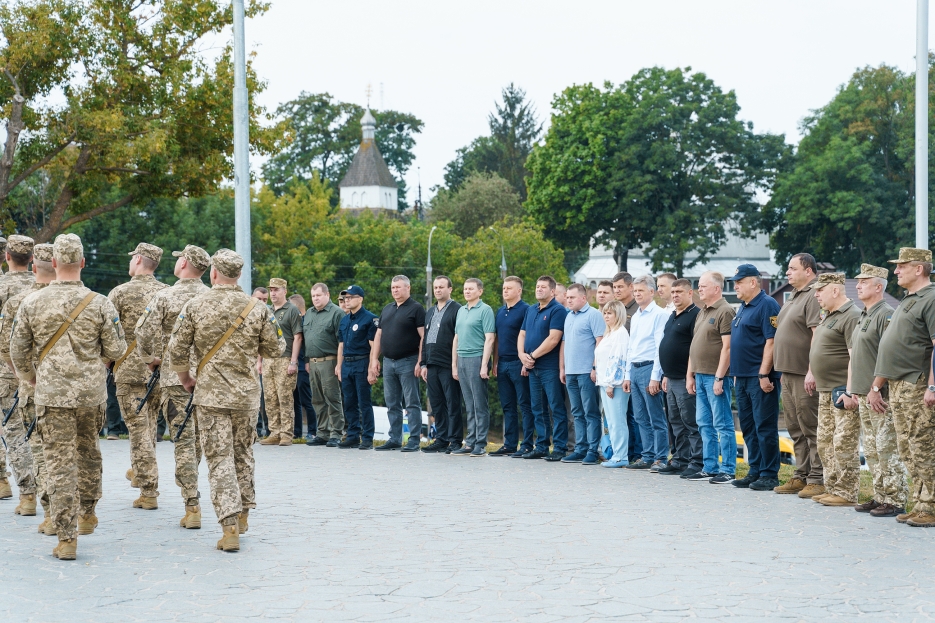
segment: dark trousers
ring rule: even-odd
[[[737,400],[738,416],[748,454],[749,475],[758,475],[762,478],[777,478],[780,465],[780,458],[778,436],[778,414],[780,387],[779,378],[771,378],[775,388],[771,393],[762,392],[758,377],[735,377],[735,388]]]
[[[123,420],[116,394],[116,386],[112,375],[107,375],[107,380],[106,384],[108,397],[106,405],[106,420],[105,427],[107,434],[128,434],[128,430]]]
[[[633,401],[631,398],[627,405],[627,426],[629,431],[628,446],[628,460],[631,464],[641,458],[643,447],[641,442],[640,431],[634,416],[633,407]]]
[[[463,440],[462,395],[460,382],[453,380],[451,366],[427,365],[427,395],[431,406],[436,428],[436,439],[441,442],[461,444]]]
[[[498,363],[498,392],[503,412],[504,424],[504,445],[510,449],[515,450],[519,441],[519,425],[520,415],[517,411],[521,411],[523,438],[521,449],[526,453],[534,449],[535,419],[532,412],[529,390],[529,376],[521,376],[522,364],[518,359],[514,361],[505,361],[501,359]]]
[[[300,363],[298,369],[296,387],[293,393],[295,417],[294,424],[294,436],[298,438],[303,436],[303,410],[304,408],[307,427],[310,438],[315,436],[317,429],[317,417],[312,402],[311,390],[309,374],[305,369],[304,364]]]
[[[361,438],[362,443],[371,443],[374,435],[374,416],[372,402],[371,386],[367,380],[369,357],[355,361],[349,362],[345,361],[341,367],[344,417],[346,426],[346,438],[351,439]]]
[[[703,462],[702,439],[696,421],[696,396],[688,393],[685,379],[674,379],[668,378],[666,397],[668,409],[667,413],[670,430],[672,431],[672,460],[679,468],[686,469],[696,472],[702,470]]]

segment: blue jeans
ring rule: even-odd
[[[634,406],[634,416],[640,429],[640,435],[643,446],[642,458],[645,462],[666,461],[669,453],[668,432],[663,403],[663,392],[658,392],[654,397],[648,393],[648,386],[651,380],[653,364],[637,367],[633,366],[630,373],[631,389],[631,400]]]
[[[602,430],[598,394],[598,389],[588,374],[566,374],[566,386],[575,422],[575,453],[592,453],[597,454]]]
[[[722,473],[733,476],[735,472],[737,449],[733,417],[731,409],[731,394],[733,386],[733,377],[726,377],[723,382],[723,392],[719,397],[713,393],[714,375],[696,373],[696,418],[703,445],[703,470],[710,474]]]
[[[555,451],[564,454],[567,440],[567,412],[565,408],[564,393],[559,376],[559,370],[533,368],[529,373],[530,397],[531,405],[535,420],[535,427],[537,436],[535,449],[544,452],[549,451],[550,437]],[[545,395],[552,413],[552,432],[548,428],[549,412],[543,399]]]
[[[371,443],[374,435],[374,415],[371,394],[371,387],[367,379],[368,373],[369,359],[365,358],[360,360],[351,362],[343,362],[342,369],[342,384],[344,412],[347,429],[346,435],[348,439],[354,439],[361,438],[363,443]]]
[[[604,413],[607,420],[610,439],[613,452],[612,460],[628,463],[629,432],[627,422],[627,413],[630,400],[630,394],[623,392],[621,387],[614,387],[613,397],[608,397],[604,387],[598,387],[604,408]]]
[[[390,428],[388,443],[402,443],[403,409],[407,410],[408,418],[409,434],[420,438],[422,422],[421,413],[421,403],[419,391],[419,379],[413,375],[418,356],[412,356],[396,360],[384,357],[383,366],[384,388],[384,398],[386,403]]]
[[[529,390],[529,378],[521,375],[522,364],[519,360],[513,361],[507,361],[499,360],[498,365],[498,392],[503,412],[504,424],[504,445],[511,449],[515,449],[519,440],[519,415],[517,406],[522,413],[523,440],[521,450],[528,452],[532,450],[534,446],[535,419],[532,412]]]
[[[780,459],[778,435],[778,409],[780,389],[779,377],[770,378],[776,388],[770,393],[762,392],[758,377],[735,377],[735,390],[737,394],[738,417],[748,451],[749,475],[757,475],[762,478],[777,478],[780,465]]]

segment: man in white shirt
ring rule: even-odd
[[[630,393],[643,447],[642,458],[628,465],[627,469],[648,469],[655,472],[666,466],[669,451],[667,425],[664,410],[661,383],[663,373],[659,360],[659,348],[669,314],[654,302],[655,282],[651,276],[645,275],[634,280],[632,291],[639,308],[631,319],[629,344],[624,379],[623,390]]]

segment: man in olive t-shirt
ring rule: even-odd
[[[812,497],[826,506],[852,506],[856,505],[859,486],[859,445],[860,423],[859,412],[837,408],[832,402],[832,390],[846,385],[853,331],[861,314],[845,293],[845,275],[841,273],[827,273],[820,275],[814,287],[815,297],[827,314],[815,330],[809,356],[811,367],[819,394],[819,409],[817,439],[819,452],[824,470],[824,485],[827,492]]]
[[[932,269],[932,252],[927,249],[901,248],[898,259],[889,261],[898,265],[895,270],[899,285],[907,290],[880,342],[873,383],[869,397],[870,406],[878,413],[884,412],[887,405],[880,394],[883,384],[888,382],[899,451],[912,483],[911,496],[914,506],[912,513],[896,515],[897,522],[919,527],[935,526],[935,434],[935,382],[932,365],[933,341],[935,337],[935,287],[930,280]]]
[[[800,498],[809,498],[814,495],[824,493],[822,465],[817,446],[818,396],[814,379],[809,366],[809,355],[814,332],[820,321],[820,307],[814,296],[813,287],[817,278],[817,265],[813,256],[801,252],[790,259],[786,275],[790,285],[796,289],[792,298],[783,305],[778,315],[774,343],[774,369],[782,373],[781,386],[783,418],[794,445],[796,468],[792,478],[785,484],[776,489],[777,493],[791,494],[798,493]]]

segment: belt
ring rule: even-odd
[[[631,365],[631,368],[638,368],[653,364],[653,360],[648,361],[633,362]]]
[[[506,355],[502,355],[504,356],[499,356],[498,358],[500,362],[512,362],[519,361],[519,360],[518,356]]]
[[[369,359],[369,357],[367,356],[346,356],[343,358],[344,362],[353,362],[361,360]]]
[[[332,355],[333,356],[317,357],[308,357],[308,361],[312,363],[317,363],[327,361],[331,361],[336,360],[336,356]]]

